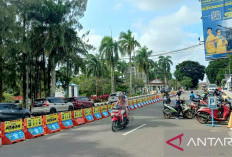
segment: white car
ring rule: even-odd
[[[118,93],[114,93],[110,94],[109,98],[108,99],[108,103],[110,103],[110,104],[118,101],[118,98],[121,92],[116,92]]]
[[[211,93],[212,93],[217,89],[217,85],[215,84],[210,84],[208,88],[208,92]]]
[[[34,115],[51,114],[59,112],[68,111],[74,110],[74,107],[72,103],[66,102],[60,98],[54,97],[47,97],[49,98],[36,99],[31,107],[31,114]]]

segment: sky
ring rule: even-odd
[[[114,39],[118,39],[120,32],[126,32],[129,28],[133,33],[135,38],[140,42],[142,46],[147,46],[154,54],[172,51],[195,45],[199,43],[198,38],[203,39],[203,32],[201,16],[202,16],[201,9],[201,3],[197,0],[88,0],[88,6],[84,16],[81,20],[84,30],[81,31],[86,31],[90,30],[89,43],[93,45],[97,48],[95,52],[91,53],[96,53],[101,41],[104,36],[111,36],[111,29],[112,31],[112,35]],[[171,70],[174,73],[175,66],[183,61],[188,60],[198,61],[201,64],[207,66],[209,62],[205,61],[203,44],[194,49],[171,55],[173,63]],[[154,61],[156,61],[158,57],[153,57]]]

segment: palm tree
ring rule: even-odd
[[[168,83],[168,77],[170,73],[170,68],[173,63],[171,60],[171,57],[169,56],[163,57],[165,56],[159,56],[159,59],[158,64],[161,71],[162,71],[165,82],[165,85],[169,84]]]
[[[118,42],[114,41],[112,37],[107,36],[103,38],[101,42],[99,50],[100,52],[101,57],[105,59],[107,64],[108,64],[109,67],[110,65],[111,71],[111,92],[114,93],[115,91],[115,85],[114,81],[115,83],[114,72],[115,68],[119,59],[118,50]]]
[[[124,75],[128,67],[128,64],[124,61],[119,61],[117,66],[117,70],[121,73],[122,77],[122,79],[124,79]]]
[[[129,29],[127,33],[123,32],[120,33],[119,42],[120,47],[122,55],[124,56],[127,55],[129,56],[129,61],[130,77],[130,88],[131,94],[133,94],[132,91],[133,93],[132,86],[132,61],[131,63],[132,58],[132,54],[136,47],[140,47],[140,45],[138,41],[134,39],[133,35],[132,37],[132,33]]]
[[[148,75],[149,69],[151,69],[153,67],[154,63],[154,61],[148,58],[152,55],[152,51],[150,49],[149,51],[147,47],[142,47],[141,49],[137,51],[137,54],[135,58],[136,64],[138,68],[138,69],[140,72],[144,72],[145,76],[146,84],[146,86],[149,80]]]
[[[99,55],[93,56],[95,55],[89,54],[87,55],[87,59],[86,70],[87,76],[90,76],[91,75],[95,77],[96,85],[96,95],[98,95],[98,80],[103,74],[102,63],[101,65],[100,57]]]

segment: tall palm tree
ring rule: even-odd
[[[124,75],[128,67],[128,64],[124,61],[119,61],[117,66],[117,70],[121,73],[122,77],[122,79],[124,79]]]
[[[98,95],[98,80],[103,74],[102,63],[101,65],[100,57],[99,55],[93,56],[95,55],[89,54],[87,55],[87,59],[86,70],[87,76],[90,76],[91,75],[95,77],[96,85],[96,95]]]
[[[173,62],[171,61],[171,57],[169,56],[164,57],[166,56],[159,56],[159,60],[158,62],[160,70],[162,71],[165,83],[166,86],[168,83],[168,77],[170,73],[171,65],[173,65]]]
[[[132,54],[136,47],[140,47],[140,45],[138,41],[134,39],[133,35],[132,37],[132,33],[129,29],[127,33],[123,32],[120,33],[119,42],[120,47],[122,55],[124,56],[127,55],[129,56],[129,61],[130,77],[130,88],[131,94],[133,94],[132,91],[133,93],[132,86],[132,61],[131,63],[132,58]]]
[[[138,68],[138,69],[140,72],[144,72],[146,81],[146,86],[149,80],[148,75],[149,69],[151,69],[153,67],[154,63],[154,61],[148,58],[152,55],[152,51],[150,49],[149,51],[147,47],[142,47],[141,49],[137,51],[137,54],[135,58],[136,64]]]
[[[111,69],[111,92],[114,93],[115,91],[115,80],[114,71],[116,66],[119,59],[118,50],[119,49],[118,42],[114,41],[112,37],[107,36],[103,38],[100,45],[99,52],[100,50],[100,54],[106,61],[106,62]]]

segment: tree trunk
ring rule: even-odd
[[[26,108],[26,99],[27,95],[26,97],[27,85],[27,81],[26,77],[27,79],[27,73],[26,75],[27,71],[27,68],[26,70],[27,66],[25,65],[26,63],[26,55],[27,54],[23,53],[23,108]]]
[[[111,66],[111,93],[114,93],[115,91],[114,78],[114,68],[115,67]]]
[[[99,78],[95,77],[96,81],[96,97],[98,94],[98,79]]]
[[[0,102],[2,102],[3,90],[2,91],[3,87],[3,76],[4,75],[0,74]],[[3,69],[2,66],[3,60],[1,56],[0,59],[0,73],[3,73]]]
[[[55,97],[56,83],[56,73],[55,69],[56,69],[55,59],[56,58],[52,57],[51,66],[51,96],[54,97]]]
[[[130,70],[130,94],[133,95],[132,82],[132,67],[131,58],[131,54],[130,52],[129,58],[129,62],[130,66],[129,64],[130,68],[129,66]]]
[[[44,79],[43,77],[44,81],[43,79],[44,83],[44,95],[46,98],[46,91],[47,93],[46,88],[47,84],[46,73],[46,68],[45,55],[44,50],[43,53],[43,71]]]
[[[48,74],[47,72],[48,78],[48,82],[47,87],[48,85],[46,97],[52,96],[51,95],[51,89],[50,91],[51,85],[51,56],[49,56],[48,65]]]

